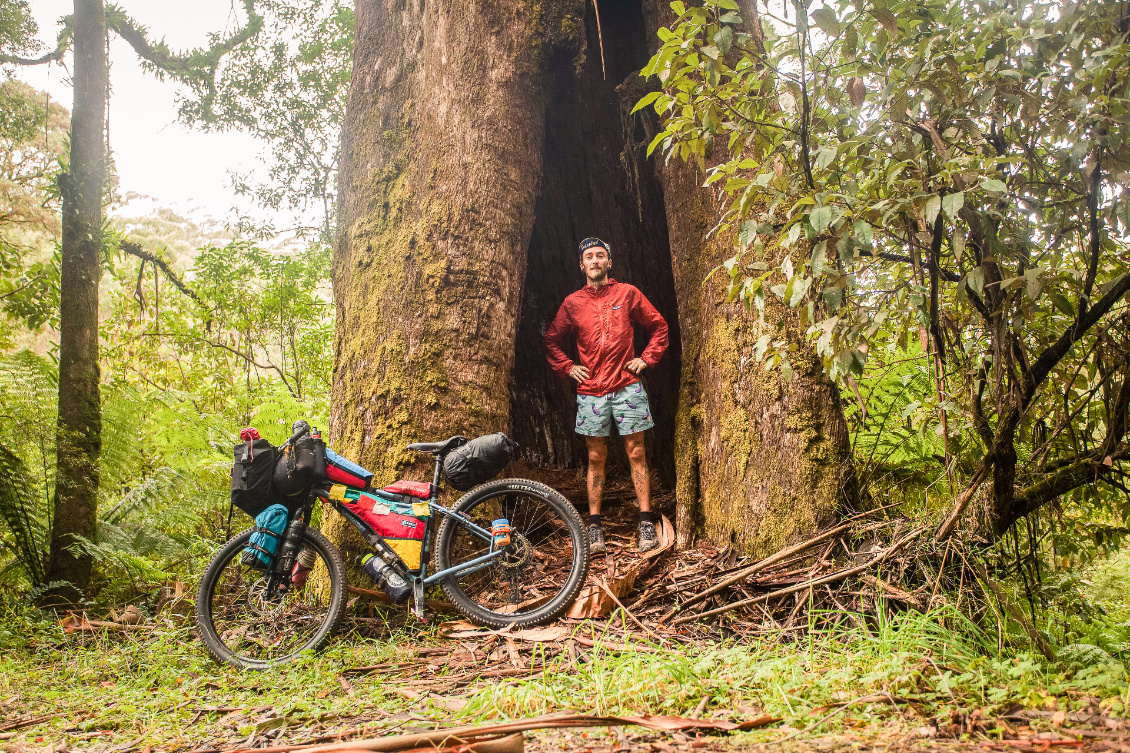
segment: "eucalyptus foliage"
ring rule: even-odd
[[[1097,481],[1124,493],[1130,346],[1124,296],[1130,285],[1130,179],[1128,25],[1124,3],[938,0],[769,4],[757,17],[742,18],[735,0],[706,0],[702,5],[671,4],[677,20],[660,33],[662,44],[644,72],[662,84],[636,107],[652,106],[664,125],[649,147],[671,158],[696,159],[727,211],[713,232],[733,235],[737,252],[724,266],[730,277],[729,295],[760,315],[759,354],[787,374],[796,347],[814,348],[831,376],[853,389],[877,351],[883,362],[910,355],[915,342],[932,373],[934,409],[925,420],[946,441],[946,471],[968,479],[967,502],[982,479],[992,479],[987,528],[997,533],[1061,494],[1094,495]],[[790,342],[782,319],[766,315],[768,296],[781,300],[806,332],[806,343]],[[1130,511],[1130,494],[1102,496],[1106,511],[1123,519]],[[963,434],[977,439],[964,445],[953,440]]]

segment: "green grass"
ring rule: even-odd
[[[603,714],[640,713],[688,714],[707,696],[706,716],[745,719],[763,712],[784,718],[786,724],[802,729],[821,717],[818,707],[881,692],[911,703],[896,710],[888,704],[862,704],[824,723],[814,734],[849,726],[885,724],[896,718],[907,724],[955,710],[994,712],[1015,703],[1037,708],[1101,708],[1120,716],[1130,704],[1127,668],[1113,660],[1086,665],[1075,661],[1052,666],[1030,653],[997,653],[996,635],[985,636],[952,614],[884,617],[873,629],[811,635],[797,644],[770,640],[664,648],[644,643],[653,653],[592,652],[578,665],[565,652],[549,660],[549,671],[530,680],[479,681],[463,691],[468,703],[455,715],[427,698],[413,700],[397,692],[406,680],[377,674],[352,679],[353,696],[340,685],[339,674],[349,667],[406,660],[421,646],[456,646],[438,637],[434,626],[411,628],[383,641],[342,635],[325,651],[298,664],[263,673],[238,672],[214,665],[188,629],[158,628],[152,632],[74,637],[26,612],[9,610],[2,629],[10,635],[0,660],[0,718],[52,714],[52,720],[21,731],[12,742],[65,741],[72,747],[87,744],[91,734],[107,729],[115,746],[137,739],[166,749],[245,739],[251,734],[281,727],[278,739],[303,739],[364,721],[370,733],[404,727],[533,715],[567,710]],[[197,711],[208,707],[270,710],[227,719]],[[768,739],[781,733],[762,730],[750,739]]]

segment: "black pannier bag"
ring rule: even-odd
[[[272,494],[272,476],[275,470],[277,453],[276,448],[264,439],[255,439],[234,445],[234,461],[231,473],[231,500],[234,505],[254,518],[276,501]]]
[[[485,482],[502,472],[517,452],[518,445],[503,433],[497,433],[480,437],[470,441],[447,455],[444,461],[444,474],[450,486],[460,491],[465,491]]]
[[[313,484],[325,478],[325,446],[321,438],[306,434],[278,453],[273,473],[273,490],[290,508],[292,502],[302,502],[305,494]]]

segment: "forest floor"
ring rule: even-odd
[[[1063,753],[1071,749],[1130,752],[1130,676],[1124,663],[1094,646],[1063,646],[1054,664],[995,627],[977,628],[955,608],[927,606],[926,614],[882,600],[867,601],[869,612],[850,613],[792,607],[792,595],[777,618],[766,611],[761,622],[735,613],[656,632],[667,594],[712,577],[706,568],[734,568],[728,556],[704,546],[657,561],[634,554],[634,514],[618,504],[607,517],[612,555],[594,562],[592,574],[610,588],[589,587],[591,611],[542,628],[494,633],[434,611],[425,624],[408,620],[406,610],[376,602],[355,589],[344,626],[326,649],[291,665],[255,674],[213,664],[190,625],[190,593],[153,608],[140,604],[149,618],[137,625],[107,623],[108,613],[61,621],[10,601],[0,604],[0,749],[18,753],[60,753],[77,749],[99,753],[208,753],[332,743],[559,714],[611,716],[663,715],[690,718],[715,729],[653,730],[634,725],[526,731],[525,749],[534,753],[563,750],[621,753],[644,751],[930,751],[1017,751],[1021,753]],[[1106,575],[1124,594],[1129,560]],[[621,583],[627,610],[603,600]],[[725,731],[744,722],[755,730]],[[1130,617],[1120,606],[1110,619]]]
[[[661,714],[734,722],[757,720],[762,728],[748,732],[650,731],[635,725],[527,732],[527,751],[590,750],[594,753],[685,750],[884,750],[1015,750],[1028,753],[1075,748],[1130,752],[1130,732],[1123,718],[1130,703],[1130,679],[1121,662],[1050,667],[1034,656],[1011,652],[989,657],[939,622],[910,615],[892,619],[872,632],[807,635],[797,642],[765,637],[742,641],[698,641],[662,646],[636,636],[618,615],[607,621],[585,620],[515,637],[481,634],[462,622],[406,623],[399,608],[389,615],[391,628],[374,637],[371,622],[350,622],[328,649],[297,664],[269,672],[242,672],[213,664],[191,629],[173,619],[159,619],[133,630],[82,630],[67,634],[58,623],[28,620],[2,628],[22,631],[21,645],[0,656],[0,748],[18,753],[89,750],[95,753],[228,750],[332,742],[558,713]]]

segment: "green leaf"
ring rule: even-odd
[[[899,28],[897,18],[889,9],[877,7],[872,9],[872,13],[891,37],[892,39],[898,37],[899,33]]]
[[[942,199],[941,204],[941,209],[950,220],[956,219],[957,215],[964,203],[964,192],[957,192],[945,195]]]
[[[810,262],[813,276],[814,279],[819,279],[823,273],[824,267],[826,260],[826,253],[827,243],[822,241],[815,246],[813,252]]]
[[[863,220],[854,222],[853,233],[865,246],[870,247],[873,241],[873,230],[871,225],[867,222]]]
[[[827,206],[813,208],[808,216],[814,231],[819,234],[826,231],[832,218],[832,208]]]
[[[941,198],[936,194],[928,196],[924,209],[924,214],[927,224],[932,226],[941,209]]]
[[[984,190],[990,192],[1003,192],[1007,191],[1007,185],[1000,180],[996,179],[983,178],[979,186]]]
[[[1073,306],[1069,300],[1063,294],[1058,291],[1054,291],[1048,294],[1056,309],[1065,315],[1071,317],[1075,317],[1075,311]]]
[[[836,11],[827,5],[811,12],[812,21],[826,34],[830,37],[837,37],[840,32],[840,23]]]
[[[966,284],[979,296],[983,294],[984,278],[984,273],[981,267],[977,267],[966,276]]]
[[[631,112],[634,113],[651,104],[662,95],[662,92],[656,91],[657,92],[652,92],[644,96],[634,107]]]
[[[818,168],[823,169],[833,162],[837,154],[837,149],[833,147],[825,147],[817,151],[816,158],[816,163]]]
[[[682,16],[685,14],[686,10],[684,3],[679,0],[676,0],[670,4],[670,6],[677,16]]]
[[[739,241],[743,247],[747,246],[752,243],[757,234],[757,222],[753,220],[747,220],[742,222],[739,234]]]
[[[713,39],[714,43],[723,55],[728,52],[731,44],[732,36],[733,32],[731,26],[724,26],[714,34]]]

